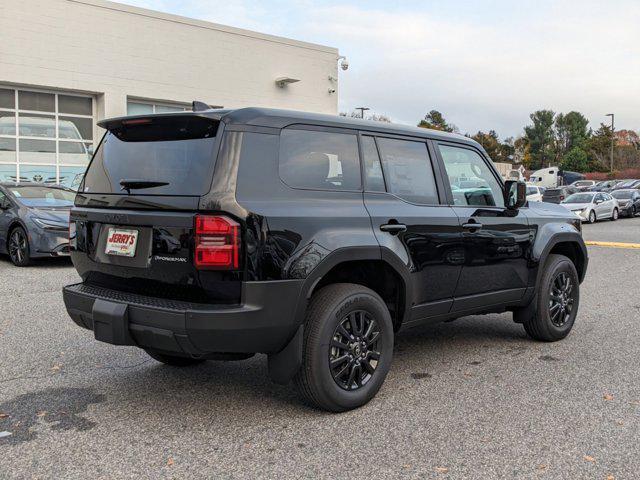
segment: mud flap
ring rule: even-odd
[[[96,340],[116,345],[135,345],[129,331],[127,305],[125,304],[112,302],[100,299],[96,299],[93,305],[92,312],[94,335]]]
[[[275,383],[285,385],[293,378],[301,366],[302,362],[303,338],[303,326],[300,325],[294,336],[284,349],[277,353],[268,355],[268,370],[271,380]]]

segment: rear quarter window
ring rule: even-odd
[[[286,129],[281,132],[279,159],[279,176],[289,186],[295,188],[325,190],[361,190],[361,180],[357,138],[355,134],[339,133],[308,130]]]

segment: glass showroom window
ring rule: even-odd
[[[77,189],[93,152],[93,97],[0,87],[0,181],[32,181],[53,184],[58,183]]]
[[[182,111],[186,111],[190,110],[190,106],[171,104],[164,104],[153,102],[149,102],[129,100],[127,103],[127,115],[143,115],[157,113],[162,113]]]

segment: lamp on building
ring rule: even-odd
[[[287,77],[277,77],[275,81],[277,87],[281,88],[285,88],[288,84],[299,82],[300,80],[295,78]]]

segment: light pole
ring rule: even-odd
[[[360,110],[361,112],[361,118],[364,119],[364,111],[367,111],[371,109],[368,107],[356,107],[355,111],[356,110]]]
[[[612,113],[604,115],[606,116],[610,116],[611,118],[611,138],[610,157],[610,168],[611,172],[613,172],[614,150],[615,137],[614,134],[614,115],[615,114]]]

